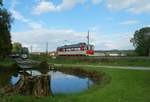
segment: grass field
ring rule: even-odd
[[[104,72],[110,79],[109,83],[104,83],[104,82],[100,85],[96,85],[92,87],[88,90],[84,92],[75,94],[66,94],[68,95],[63,94],[54,96],[46,97],[40,97],[42,98],[31,96],[24,96],[16,94],[3,94],[1,90],[0,91],[0,102],[150,102],[150,96],[149,98],[150,92],[150,71],[132,70],[114,69],[110,69],[90,67],[83,67],[83,69],[90,71],[96,70],[99,73]],[[53,59],[42,56],[38,57],[34,57],[31,59],[42,60],[46,60],[50,63],[78,64],[85,64],[104,65],[113,65],[132,66],[150,66],[149,60],[142,60],[144,59],[137,61],[138,60],[131,61],[127,60],[114,62],[110,61],[96,62],[92,62],[81,60],[82,61],[73,60]],[[8,65],[8,63],[13,63],[10,61],[2,61],[4,62],[0,62],[0,65]],[[3,78],[0,79],[3,80]]]
[[[104,86],[102,85],[97,85],[93,87],[87,91],[81,93],[75,94],[61,95],[57,95],[53,97],[45,97],[39,98],[31,96],[12,95],[8,96],[9,95],[3,95],[5,96],[0,95],[2,97],[0,97],[1,102],[150,102],[150,96],[149,98],[150,92],[150,71],[146,71],[128,70],[111,69],[97,68],[85,68],[83,69],[88,70],[90,71],[95,70],[98,72],[104,72],[111,78],[109,83]]]
[[[112,58],[108,59],[110,58],[94,59],[90,58],[82,59],[81,57],[81,60],[79,56],[79,58],[73,58],[69,57],[71,58],[62,57],[54,59],[44,56],[32,56],[31,59],[43,61],[45,60],[49,62],[49,63],[60,64],[81,64],[96,65],[100,65],[115,66],[139,66],[150,67],[150,58],[141,58],[133,59],[135,58],[119,59]]]
[[[0,68],[4,67],[8,67],[12,66],[15,62],[11,59],[3,59],[5,60],[0,60]]]

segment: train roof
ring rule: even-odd
[[[86,46],[88,44],[84,43],[77,43],[79,44],[66,45],[56,48],[58,49],[71,48],[77,48],[81,46]]]

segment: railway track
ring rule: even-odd
[[[138,59],[140,60],[141,59],[145,60],[143,59],[148,60],[150,60],[150,56],[148,57],[126,57],[128,56],[123,57],[117,56],[117,57],[103,56],[60,56],[57,58],[66,58],[70,59],[68,58],[73,59],[77,59],[75,58],[82,59],[128,59],[133,60],[131,59],[135,60],[133,59],[137,60],[135,59],[139,60]]]

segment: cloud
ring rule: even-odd
[[[15,9],[17,4],[19,4],[19,2],[15,0],[11,0],[11,5],[9,9],[10,9],[10,13],[11,12],[14,19],[19,20],[23,22],[28,22],[28,20],[22,15],[21,14],[21,13],[16,10]]]
[[[32,44],[33,48],[33,51],[45,51],[46,47],[46,42],[49,42],[49,51],[56,50],[57,47],[67,44],[73,44],[81,42],[87,42],[86,35],[87,37],[87,32],[80,32],[70,29],[58,29],[42,28],[38,28],[40,29],[35,29],[27,31],[17,32],[12,32],[12,40],[15,41],[20,42],[25,46],[30,47]],[[95,49],[98,50],[102,50],[119,49],[127,49],[131,48],[132,44],[130,44],[130,39],[132,34],[131,33],[127,33],[109,34],[104,34],[99,32],[95,32],[94,31],[90,32],[90,43],[95,45]]]
[[[64,10],[68,10],[73,8],[78,4],[84,4],[85,2],[85,0],[63,0],[61,4],[57,6],[58,11]]]
[[[87,0],[62,0],[62,2],[60,4],[56,5],[53,4],[53,2],[45,0],[40,0],[42,1],[39,1],[37,5],[33,7],[32,13],[35,14],[39,14],[49,12],[58,12],[66,10],[69,10],[73,8],[77,5],[79,5],[77,4],[83,5],[87,2],[89,1]],[[90,0],[92,1],[92,4],[96,5],[94,4],[98,4],[103,0]]]
[[[21,14],[22,13],[18,11],[17,12],[16,7],[19,3],[17,0],[12,0],[12,2],[10,8],[9,8],[12,14],[12,17],[16,20],[20,21],[27,24],[31,29],[38,29],[43,27],[43,25],[41,23],[37,22],[35,22],[27,18]]]
[[[36,14],[40,14],[46,12],[52,12],[57,11],[56,7],[52,2],[46,1],[45,0],[40,2],[39,2],[37,6],[35,8],[34,6],[33,13]]]
[[[133,48],[131,43],[130,42],[131,36],[132,38],[132,33],[118,33],[108,34],[97,32],[98,33],[94,33],[92,38],[92,42],[95,46],[96,49],[101,50],[106,50],[121,49],[121,50],[124,49],[122,50],[127,49],[131,49]]]
[[[18,32],[12,32],[12,40],[17,42],[21,42],[24,46],[30,47],[32,44],[33,48],[33,51],[45,51],[46,44],[44,43],[49,42],[49,50],[54,50],[59,46],[66,44],[73,44],[81,42],[86,42],[86,40],[87,32],[81,32],[70,29],[52,29],[43,27],[42,23],[40,22],[36,22],[28,18],[21,14],[21,12],[17,11],[15,8],[16,5],[15,2],[11,9],[13,12],[13,17],[18,20],[27,24],[32,29],[24,31]],[[95,45],[95,49],[107,50],[114,49],[126,49],[131,48],[132,44],[130,44],[131,33],[125,33],[107,34],[103,33],[99,30],[98,26],[94,26],[96,27],[91,27],[92,31],[90,34],[91,43]],[[39,1],[39,5],[40,5],[41,2],[45,2],[49,4],[43,4],[49,6],[40,6],[39,7],[41,11],[40,10],[39,13],[37,8],[36,14],[40,14],[44,12],[58,12],[64,10],[68,10],[73,8],[78,4],[83,4],[87,1],[85,0],[63,0],[61,4],[57,5],[55,5],[49,1],[48,1],[43,0]],[[123,25],[127,25],[135,23],[135,20],[134,22],[130,20],[131,21],[122,22]],[[49,7],[50,5],[54,7]],[[38,6],[37,4],[36,8]],[[94,31],[97,30],[99,31]]]
[[[126,20],[128,21],[124,21],[119,24],[123,25],[127,25],[126,26],[138,24],[140,21],[136,20]]]
[[[96,5],[101,3],[103,1],[101,0],[91,0],[93,4],[95,4]]]
[[[61,3],[56,5],[56,3],[55,5],[52,1],[44,0],[35,0],[35,2],[39,2],[33,7],[32,13],[35,14],[40,14],[50,12],[58,12],[66,10],[69,10],[80,4],[80,5],[84,5],[88,3],[92,3],[93,5],[97,5],[101,3],[102,2],[106,2],[106,5],[108,9],[113,11],[116,10],[116,11],[121,10],[125,10],[125,11],[133,13],[138,14],[146,12],[149,12],[150,10],[150,5],[149,0],[60,0],[62,1]],[[12,2],[12,8],[14,8],[17,3],[18,5],[18,1],[16,0],[11,0]],[[13,12],[16,13],[17,16],[17,12]]]
[[[149,12],[150,10],[150,1],[148,0],[145,0],[137,2],[137,5],[130,8],[127,10],[133,13],[138,14],[145,12]]]
[[[138,1],[136,0],[107,0],[107,7],[111,10],[118,10],[125,9],[132,5],[133,4],[134,4]]]
[[[148,0],[107,0],[107,6],[109,10],[123,10],[124,9],[126,11],[131,12],[137,14],[141,13],[148,12],[150,11],[150,1]]]
[[[97,5],[101,3],[102,1],[106,2],[106,5],[109,10],[114,11],[125,10],[125,11],[137,14],[141,13],[148,12],[150,11],[150,5],[149,0],[63,0],[62,1],[60,4],[56,5],[53,4],[53,2],[45,0],[40,0],[42,1],[37,0],[38,3],[35,7],[34,5],[33,11],[32,9],[33,14],[39,14],[49,12],[58,12],[66,10],[69,10],[73,8],[77,5],[79,4],[84,5],[88,3],[89,3],[89,1],[91,1],[91,2],[93,5]]]
[[[12,40],[15,41],[20,42],[24,45],[28,46],[28,47],[32,45],[33,45],[33,51],[45,51],[45,43],[48,42],[49,42],[49,49],[54,50],[56,49],[56,47],[66,44],[68,44],[77,43],[83,41],[83,43],[86,39],[87,34],[84,32],[77,32],[73,30],[69,29],[49,29],[42,28],[38,29],[27,31],[17,32],[12,32]],[[68,42],[64,41],[67,40]]]
[[[44,26],[40,23],[35,22],[31,21],[27,22],[30,28],[35,29],[39,29],[43,27]]]
[[[27,20],[23,15],[20,15],[22,14],[14,9],[11,9],[11,12],[14,19],[24,22],[28,22],[28,18]]]
[[[17,20],[24,22],[28,22],[28,18],[27,20],[20,12],[15,9],[17,5],[18,4],[20,3],[16,0],[11,0],[11,4],[10,9],[9,7],[11,14],[12,12],[12,17]]]
[[[38,29],[43,27],[43,25],[39,22],[35,22],[31,20],[24,17],[21,13],[16,10],[12,10],[12,12],[11,10],[13,18],[27,24],[31,29]]]

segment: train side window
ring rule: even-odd
[[[76,51],[79,49],[75,48],[75,52]]]
[[[84,47],[82,45],[80,48],[81,51],[84,51]]]
[[[63,51],[63,49],[59,49],[59,51]]]
[[[64,51],[65,52],[66,52],[66,48],[62,50]]]

